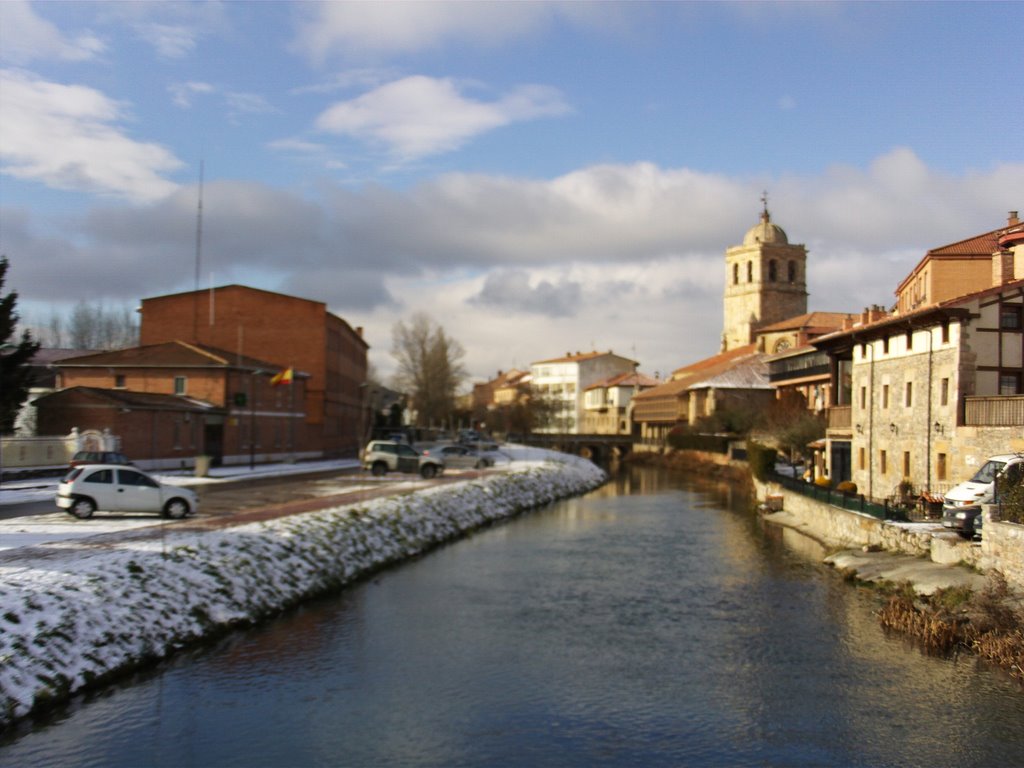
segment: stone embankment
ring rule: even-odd
[[[93,544],[76,541],[47,545],[47,555],[0,566],[0,727],[141,664],[160,659],[185,646],[235,627],[250,625],[312,597],[338,589],[381,568],[415,556],[484,525],[557,500],[588,491],[604,482],[605,474],[588,461],[546,451],[544,460],[518,462],[508,471],[488,473],[471,481],[216,530],[174,532],[173,526],[161,527],[162,534]]]

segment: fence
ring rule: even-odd
[[[0,474],[7,477],[65,467],[78,450],[101,450],[116,451],[120,449],[120,438],[106,431],[86,430],[80,432],[76,427],[66,436],[3,436],[0,440]]]
[[[830,488],[804,482],[795,478],[781,475],[773,475],[770,480],[789,490],[825,503],[848,510],[860,512],[884,520],[896,520],[905,521],[909,520],[909,514],[907,509],[900,505],[894,505],[886,501],[881,504],[870,501],[862,494],[840,492]]]

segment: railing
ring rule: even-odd
[[[827,429],[850,429],[852,424],[852,406],[834,406],[827,409]]]
[[[970,396],[964,398],[964,418],[963,425],[968,426],[1024,426],[1024,395],[1012,395],[1008,396]]]
[[[840,492],[835,490],[781,475],[775,475],[771,479],[786,489],[828,504],[852,511],[860,512],[884,520],[896,520],[905,521],[909,519],[908,510],[898,506],[890,505],[887,501],[881,504],[870,501],[862,494]]]

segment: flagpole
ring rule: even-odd
[[[288,384],[289,386],[289,435],[290,457],[290,463],[294,463],[295,459],[294,433],[295,425],[294,402],[294,382],[295,376],[293,366],[288,366],[291,373]]]

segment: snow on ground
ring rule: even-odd
[[[339,587],[382,566],[408,558],[481,525],[596,487],[604,480],[604,473],[587,460],[538,449],[516,448],[506,471],[487,473],[468,481],[215,531],[189,532],[162,525],[146,538],[128,537],[108,547],[74,540],[52,542],[30,558],[9,558],[0,565],[0,725],[27,714],[35,706],[59,700],[111,673],[167,654],[214,631],[252,623],[315,595]]]

